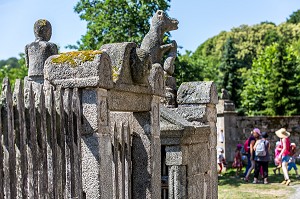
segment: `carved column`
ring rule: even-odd
[[[169,186],[169,199],[184,199],[187,197],[186,188],[186,166],[182,164],[182,160],[183,160],[181,148],[180,146],[167,146],[166,149],[166,165],[168,165],[169,171],[168,188]]]

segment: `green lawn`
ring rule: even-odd
[[[233,199],[262,198],[267,199],[278,198],[289,195],[293,194],[295,191],[294,186],[300,186],[300,180],[296,179],[294,169],[289,173],[290,178],[292,182],[290,186],[283,185],[279,184],[282,182],[283,178],[282,169],[280,174],[275,175],[272,170],[275,167],[272,165],[270,165],[269,170],[269,179],[268,177],[269,184],[264,184],[261,182],[257,184],[252,184],[253,178],[253,172],[249,179],[250,179],[248,183],[244,181],[241,177],[235,177],[235,170],[229,169],[224,173],[222,177],[219,177],[218,182],[219,182],[218,189],[218,199]],[[299,164],[297,169],[300,169]]]

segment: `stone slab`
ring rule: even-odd
[[[97,51],[79,51],[77,52],[70,52],[52,56],[47,59],[45,63],[44,74],[44,78],[54,85],[59,85],[65,88],[70,88],[77,87],[81,88],[86,87],[99,87],[108,89],[113,87],[111,61],[109,57],[105,52]],[[89,60],[82,55],[88,54],[90,56]]]
[[[218,99],[216,85],[211,81],[207,81],[209,82],[185,82],[181,84],[178,90],[177,100],[178,104],[207,104],[209,103],[216,104],[218,103]]]
[[[134,93],[125,92],[113,90],[109,90],[108,95],[110,100],[108,102],[108,106],[111,111],[118,111],[133,112],[137,112],[150,111],[151,109],[151,103],[152,97],[151,95]]]

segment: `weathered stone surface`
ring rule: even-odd
[[[97,90],[95,89],[86,89],[82,91],[81,101],[82,103],[82,114],[83,118],[82,131],[83,134],[91,134],[96,133],[98,132],[99,120],[100,107]]]
[[[166,152],[166,165],[182,165],[183,159],[182,155],[182,151],[180,147],[178,146],[167,146],[165,150]]]
[[[162,105],[160,105],[160,113],[161,121],[166,121],[169,123],[165,123],[166,125],[171,124],[178,126],[176,129],[185,129],[183,128],[188,127],[193,126],[189,122],[177,113],[176,114],[176,109],[171,109],[167,108]],[[167,130],[169,129],[165,128],[164,124],[161,124],[161,130]]]
[[[212,82],[185,82],[180,85],[180,86],[178,90],[177,100],[178,104],[207,104],[209,103],[216,104],[218,103],[218,99],[216,87],[214,83]]]
[[[100,179],[99,160],[100,162],[99,145],[99,136],[96,134],[89,135],[83,136],[82,135],[81,144],[82,174],[82,178],[83,190],[86,196],[86,198],[101,198],[100,195],[100,186],[99,188]],[[108,187],[106,188],[110,188],[112,187]]]
[[[220,99],[217,105],[216,104],[218,114],[223,114],[225,112],[235,112],[235,106],[233,102],[234,101],[229,100],[225,100],[221,99],[221,101]]]
[[[152,65],[150,57],[150,53],[142,49],[136,48],[131,51],[130,65],[132,77],[133,82],[139,84],[143,84],[147,85],[149,84],[148,79],[149,73],[150,75],[150,70]]]
[[[177,107],[177,94],[176,79],[173,77],[166,74],[165,75],[165,79],[166,91],[165,98],[162,98],[162,102],[165,106],[169,108],[173,108]]]
[[[55,55],[50,57],[46,60],[44,72],[45,78],[47,80],[54,85],[59,85],[64,88],[81,87],[99,87],[108,89],[113,87],[111,62],[109,56],[105,52],[99,51],[79,51],[77,52],[71,52],[63,53],[59,55]]]
[[[170,50],[164,63],[164,70],[168,75],[172,76],[175,70],[175,68],[174,63],[177,56],[177,45],[176,41],[173,40],[172,43],[172,48]]]
[[[165,86],[164,73],[162,67],[161,68],[160,64],[154,64],[153,63],[152,68],[150,72],[150,75],[148,79],[152,89],[153,94],[156,95],[161,96],[165,96]]]
[[[25,54],[26,66],[29,67],[28,72],[28,77],[34,79],[39,79],[43,80],[43,74],[44,64],[47,58],[58,53],[58,49],[55,43],[47,42],[50,40],[52,32],[52,28],[50,22],[44,19],[39,19],[41,20],[36,21],[34,25],[34,33],[36,38],[35,41],[25,46]]]
[[[187,198],[187,185],[186,166],[180,166],[174,165],[169,167],[169,185],[173,185],[171,186],[169,186],[169,198],[172,198],[183,199]]]
[[[150,111],[151,109],[151,99],[152,99],[151,95],[134,93],[125,92],[113,90],[111,90],[108,94],[110,99],[108,102],[109,109],[112,111],[130,111],[135,112]]]
[[[118,84],[133,84],[131,71],[130,64],[131,56],[131,52],[136,49],[136,44],[132,42],[124,42],[122,43],[118,43],[106,44],[102,46],[101,46],[100,50],[105,51],[109,56],[111,60],[112,65],[112,69],[113,81]]]
[[[111,125],[115,125],[115,123],[127,123],[130,125],[132,140],[132,150],[131,154],[132,160],[132,198],[160,198],[160,163],[158,162],[160,158],[160,138],[153,135],[152,130],[154,124],[151,124],[151,116],[150,112],[133,113],[131,112],[110,112]]]
[[[199,125],[202,125],[206,123],[207,121],[206,116],[207,118],[207,109],[206,105],[198,105],[200,106],[196,106],[182,107],[181,106],[176,109],[176,113],[177,113],[187,120],[187,121],[191,122],[195,121],[198,122]]]

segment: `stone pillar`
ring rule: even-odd
[[[186,166],[182,164],[183,159],[182,155],[182,151],[180,146],[167,146],[166,149],[166,165],[168,166],[169,170],[169,177],[168,181],[169,193],[169,198],[172,199],[183,199],[187,198],[186,187],[187,186],[186,181],[186,177],[187,175],[186,170]]]
[[[223,143],[217,142],[217,146],[223,148],[224,150],[224,155],[227,162],[232,162],[234,158],[234,150],[231,150],[236,147],[238,140],[233,138],[233,134],[234,136],[236,132],[236,125],[237,113],[235,110],[235,106],[233,102],[231,100],[227,99],[220,99],[219,102],[216,107],[217,107],[217,126],[219,134],[222,128],[224,136],[224,141]]]
[[[152,199],[161,197],[161,150],[160,129],[160,97],[158,96],[153,96],[151,104],[151,127],[152,135],[151,158],[152,160],[150,164],[151,164],[152,170]]]
[[[82,112],[84,120],[83,123],[83,132],[81,144],[82,156],[82,175],[83,190],[87,198],[112,198],[113,183],[112,180],[112,154],[109,120],[109,111],[107,105],[107,89],[95,88],[93,89],[86,89],[82,90]]]
[[[218,103],[218,99],[216,87],[213,82],[185,82],[179,87],[178,94],[178,107],[177,112],[190,122],[191,122],[196,126],[208,126],[209,130],[207,148],[208,157],[206,159],[208,162],[209,167],[203,175],[205,176],[204,183],[205,184],[204,189],[206,196],[205,198],[211,198],[213,199],[218,197],[217,194],[217,154],[216,150],[217,142],[217,130],[216,126],[217,118],[216,104]],[[195,189],[195,187],[191,187],[190,188],[188,184],[188,188]]]
[[[111,62],[109,57],[106,53],[99,51],[79,51],[77,52],[70,52],[52,56],[46,60],[44,72],[45,84],[64,89],[69,88],[79,88],[82,116],[81,143],[82,177],[83,194],[85,198],[112,198],[113,183],[112,182],[112,155],[109,118],[108,99],[108,94],[107,90],[113,87]]]

